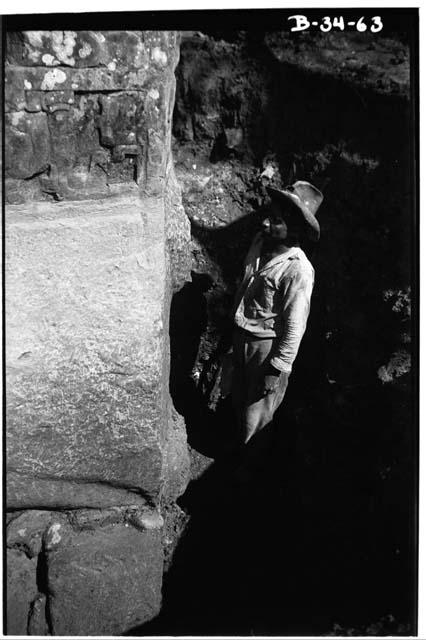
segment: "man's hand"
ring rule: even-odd
[[[280,381],[280,376],[284,376],[288,377],[288,373],[276,369],[271,365],[269,365],[264,378],[263,384],[260,385],[260,392],[263,397],[269,394],[274,392],[278,386]]]

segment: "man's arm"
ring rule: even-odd
[[[281,372],[291,373],[293,363],[297,355],[301,341],[305,331],[310,309],[310,303],[314,280],[313,273],[307,270],[302,270],[293,274],[285,290],[283,304],[283,312],[284,328],[282,336],[279,338],[270,362],[271,367]]]
[[[286,284],[283,305],[284,331],[278,342],[266,371],[264,380],[260,391],[265,395],[275,390],[283,376],[289,376],[305,330],[310,308],[310,302],[314,281],[313,272],[296,272]]]

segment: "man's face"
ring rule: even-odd
[[[300,225],[298,217],[292,209],[292,205],[291,204],[287,207],[272,200],[269,209],[269,211],[262,223],[262,230],[265,237],[276,240],[281,242],[287,239],[298,237],[300,233]]]

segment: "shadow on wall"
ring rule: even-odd
[[[305,635],[328,634],[338,625],[347,630],[357,628],[372,635],[409,634],[413,603],[411,552],[407,535],[410,483],[408,468],[410,442],[404,439],[394,422],[406,417],[392,415],[402,398],[379,390],[360,389],[354,392],[351,404],[346,394],[342,403],[330,393],[319,398],[319,389],[309,403],[301,406],[296,373],[291,391],[274,427],[274,440],[266,469],[245,486],[239,487],[235,481],[233,459],[218,455],[203,477],[192,482],[179,504],[192,518],[174,556],[172,567],[165,577],[162,612],[156,620],[133,631],[130,635]],[[408,472],[406,477],[394,477],[386,484],[378,473],[378,463],[385,449],[383,433],[373,429],[382,419],[391,426],[392,451],[399,451],[399,470]],[[371,405],[374,391],[381,409]],[[223,413],[217,428],[223,428]]]
[[[185,419],[188,441],[191,447],[202,454],[213,457],[217,454],[216,448],[219,443],[217,431],[215,427],[216,419],[215,413],[209,410],[200,387],[193,375],[193,371],[198,357],[201,338],[207,328],[207,303],[204,294],[214,286],[214,282],[211,276],[207,274],[199,274],[192,272],[192,282],[187,284],[173,297],[170,316],[170,345],[171,353],[170,392],[175,408]]]

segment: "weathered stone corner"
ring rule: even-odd
[[[149,195],[162,195],[166,164],[169,152],[170,112],[174,97],[174,70],[178,57],[177,34],[173,32],[131,31],[104,32],[82,31],[32,31],[7,33],[7,44],[5,88],[6,136],[6,198],[9,203],[21,203],[29,200],[52,199],[56,201],[66,199],[74,200],[107,197],[138,185]]]

